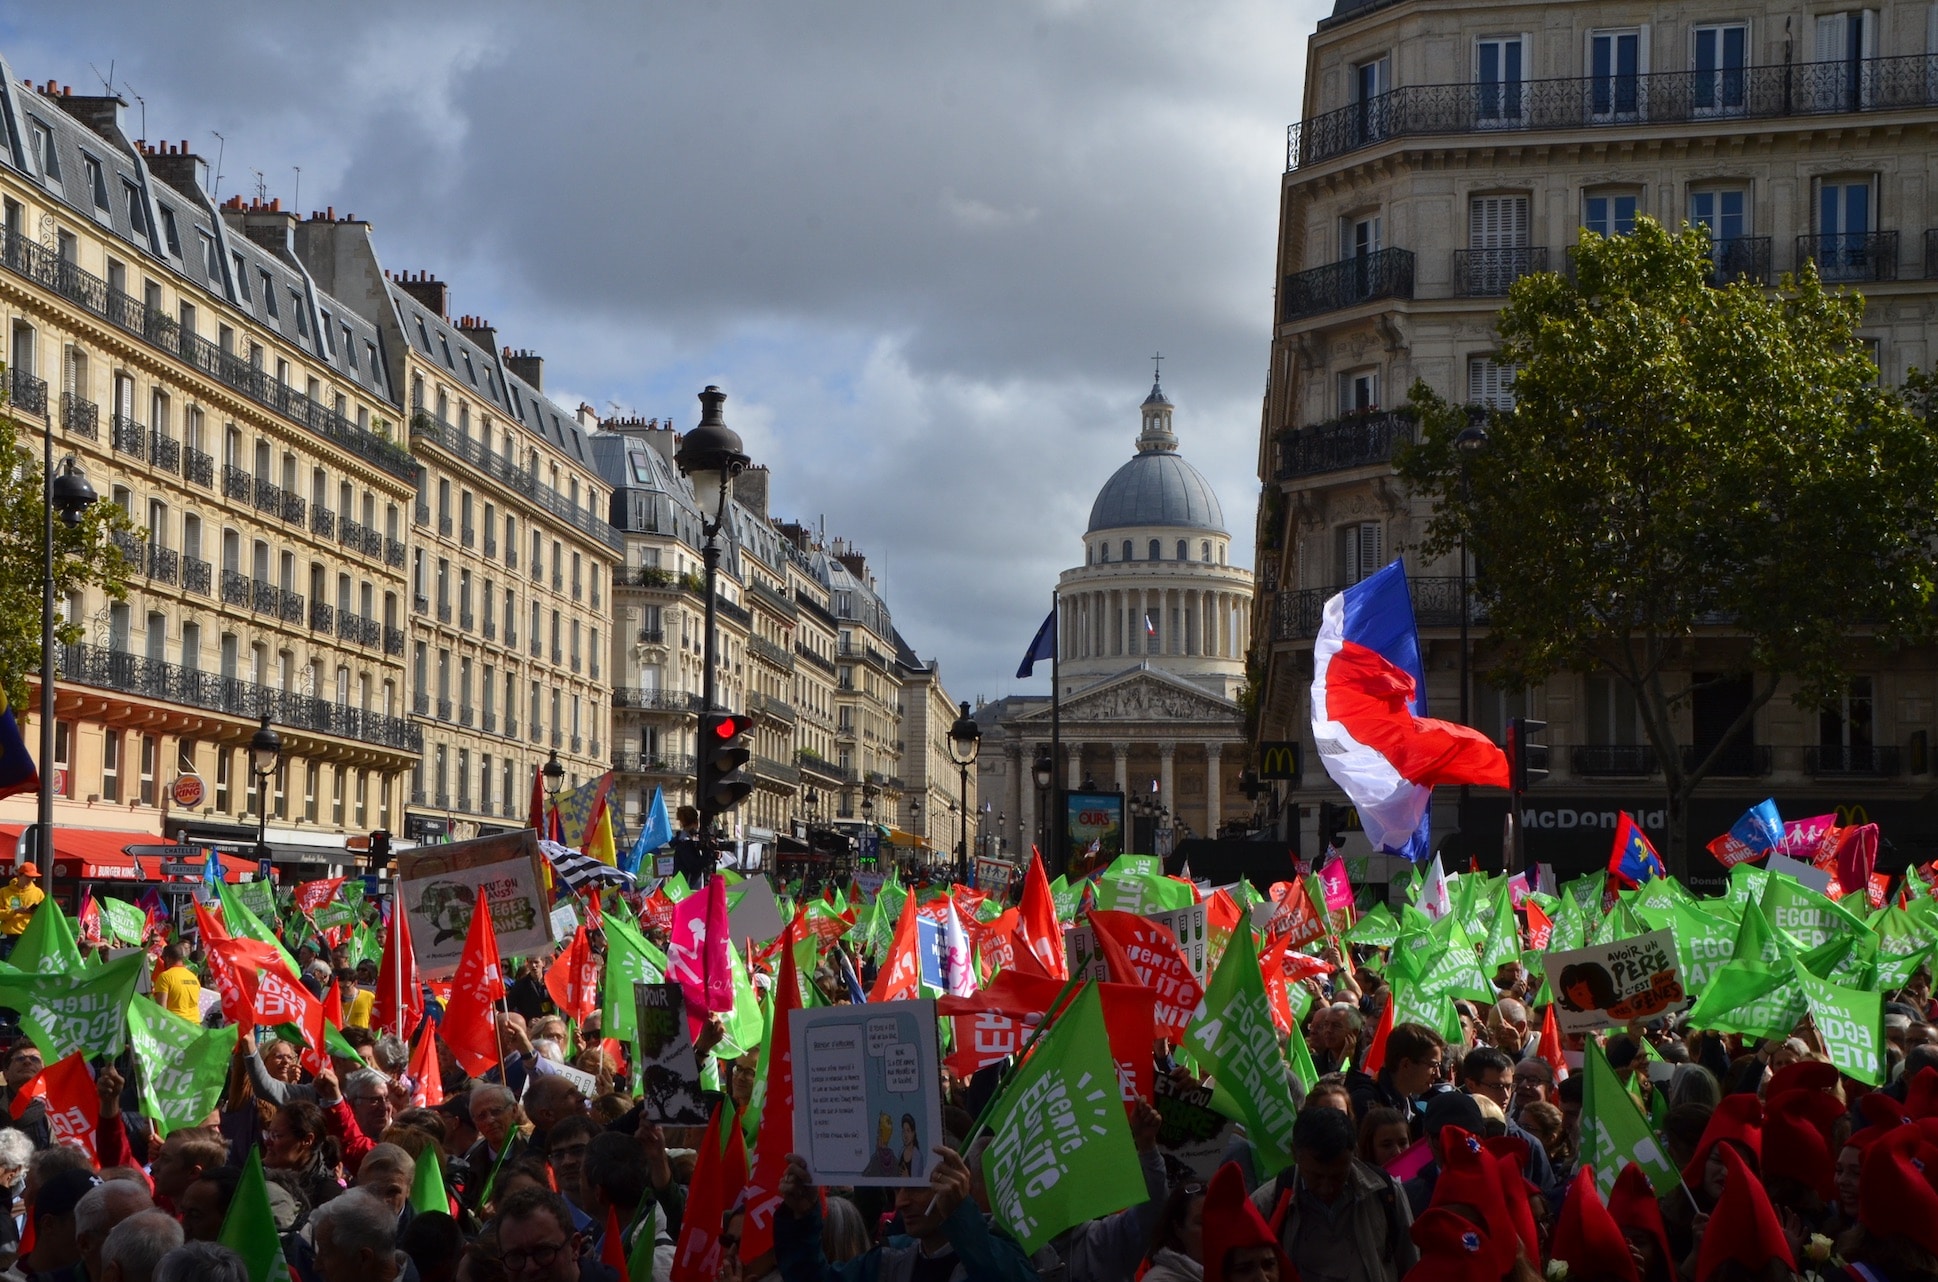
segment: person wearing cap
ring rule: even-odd
[[[1413,1178],[1406,1181],[1403,1187],[1413,1216],[1417,1218],[1432,1202],[1445,1157],[1442,1145],[1442,1132],[1452,1126],[1467,1134],[1478,1134],[1485,1123],[1480,1107],[1473,1097],[1460,1092],[1444,1092],[1434,1096],[1427,1106],[1424,1121],[1424,1131],[1433,1159]]]
[[[1296,1282],[1299,1276],[1283,1248],[1254,1203],[1246,1194],[1243,1174],[1234,1162],[1220,1166],[1207,1189],[1203,1208],[1201,1233],[1205,1282]]]
[[[41,873],[36,864],[24,863],[18,866],[13,877],[0,892],[0,957],[8,956],[26,928],[34,909],[46,896],[37,883]]]
[[[1409,1232],[1413,1216],[1398,1180],[1354,1155],[1356,1137],[1351,1117],[1337,1108],[1309,1107],[1298,1115],[1293,1128],[1294,1166],[1259,1186],[1251,1200],[1275,1231],[1275,1241],[1310,1274],[1344,1282],[1398,1282],[1418,1260]]]

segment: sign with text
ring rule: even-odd
[[[1116,792],[1090,792],[1072,791],[1065,794],[1065,821],[1071,859],[1111,860],[1125,851],[1124,816],[1124,794]]]
[[[550,917],[539,906],[549,901],[541,869],[542,859],[534,831],[522,830],[462,842],[422,847],[397,855],[398,877],[417,965],[424,977],[444,980],[456,971],[480,887],[485,889],[501,956],[547,955],[554,940]]]
[[[1680,967],[1673,931],[1664,929],[1609,943],[1544,954],[1542,962],[1562,1034],[1584,1033],[1606,1027],[1621,1027],[1635,1019],[1648,1019],[1685,1008],[1690,1002],[1681,982]]]
[[[1180,949],[1200,982],[1205,981],[1209,959],[1209,933],[1206,903],[1201,902],[1184,908],[1142,912],[1137,915],[1165,926],[1175,936]],[[1064,930],[1066,964],[1077,977],[1101,982],[1110,980],[1107,964],[1099,949],[1092,928],[1087,923]]]
[[[928,1183],[936,1145],[943,1142],[935,1002],[922,1000],[798,1009],[788,1012],[794,1057],[794,1150],[803,1155],[817,1186],[922,1186]]]
[[[679,1125],[704,1125],[710,1116],[710,1102],[702,1090],[696,1053],[686,1012],[683,989],[679,983],[634,982],[637,1022],[636,1045],[643,1114],[656,1121]]]

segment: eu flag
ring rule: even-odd
[[[1665,870],[1659,856],[1640,827],[1627,812],[1623,811],[1619,815],[1608,870],[1632,884],[1639,885],[1664,874]]]
[[[1032,677],[1035,663],[1039,661],[1049,661],[1054,658],[1057,639],[1056,612],[1054,606],[1038,630],[1016,673],[1018,680]]]
[[[39,779],[34,761],[27,748],[12,711],[8,705],[4,692],[0,690],[0,798],[38,789]]]

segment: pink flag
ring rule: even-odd
[[[1326,909],[1330,912],[1352,907],[1353,894],[1344,858],[1336,857],[1327,862],[1317,874],[1323,886]]]
[[[675,905],[668,949],[668,977],[681,983],[689,1013],[732,1010],[732,982],[725,882],[715,875],[699,893],[687,896]]]

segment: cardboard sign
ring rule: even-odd
[[[633,986],[638,1024],[635,1044],[643,1114],[662,1123],[682,1125],[704,1125],[710,1116],[709,1101],[700,1084],[700,1074],[682,989],[679,983],[636,982]]]
[[[594,1075],[572,1066],[559,1063],[542,1056],[534,1056],[531,1061],[531,1076],[527,1078],[527,1091],[537,1076],[554,1076],[564,1078],[589,1100],[597,1094],[597,1080]]]
[[[1155,1106],[1162,1120],[1157,1139],[1159,1148],[1198,1179],[1208,1181],[1222,1163],[1231,1132],[1231,1121],[1211,1107],[1211,1090],[1205,1087],[1189,1088],[1183,1086],[1167,1073],[1155,1079]]]
[[[936,1007],[932,1001],[900,1001],[790,1010],[788,1014],[794,1055],[794,1150],[804,1156],[816,1184],[840,1186],[926,1186],[936,1159],[931,1149],[943,1140]]]
[[[1799,883],[1820,894],[1828,894],[1832,877],[1830,872],[1800,860],[1779,853],[1770,855],[1764,867],[1771,875],[1786,875]]]
[[[1605,944],[1546,954],[1541,959],[1550,990],[1555,996],[1554,1009],[1562,1034],[1583,1033],[1606,1027],[1621,1027],[1636,1019],[1649,1019],[1688,1007],[1690,999],[1683,989],[1673,931],[1664,929]]]
[[[1205,980],[1209,963],[1210,936],[1206,903],[1200,902],[1184,908],[1144,912],[1137,915],[1167,927],[1177,939],[1180,948],[1200,983]],[[1064,931],[1066,962],[1074,975],[1082,960],[1082,978],[1106,981],[1111,979],[1091,928],[1087,924],[1069,928]]]
[[[740,892],[737,899],[730,905],[728,914],[729,932],[735,946],[743,948],[750,942],[764,945],[780,934],[784,925],[778,901],[771,883],[765,875],[758,874],[748,878],[741,886],[734,888]]]
[[[548,901],[536,835],[528,829],[461,842],[423,846],[396,856],[400,898],[406,912],[417,967],[424,978],[447,979],[456,971],[480,887],[486,890],[501,956],[547,955],[554,940],[550,918],[540,907]]]

